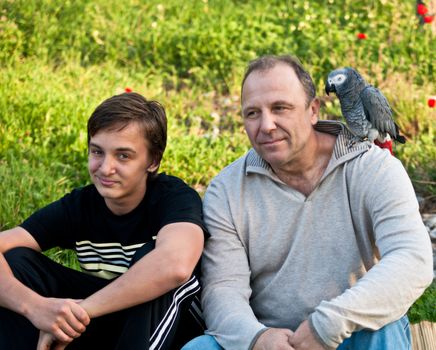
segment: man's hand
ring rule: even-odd
[[[319,343],[312,331],[307,320],[303,321],[290,339],[290,343],[295,350],[323,350],[325,349],[322,344]]]
[[[56,342],[69,344],[74,338],[79,337],[85,330],[90,321],[90,319],[84,308],[79,305],[77,301],[70,299],[46,298],[42,298],[38,307],[33,307],[31,312],[28,317],[34,326],[44,332],[49,334],[51,337],[51,341],[56,340]],[[39,338],[43,342],[42,346],[50,340],[48,335],[42,334],[44,339]]]
[[[55,342],[55,340],[51,334],[43,331],[40,331],[40,333],[37,346],[37,350],[64,350],[69,343],[63,343]]]
[[[289,344],[289,339],[293,336],[293,332],[288,329],[276,328],[270,328],[261,335],[257,340],[252,350],[296,350]]]

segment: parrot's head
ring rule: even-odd
[[[358,85],[362,83],[365,84],[364,80],[358,72],[352,68],[348,67],[333,70],[328,76],[325,85],[325,90],[327,95],[331,92],[333,92],[340,98],[350,91],[358,87]]]

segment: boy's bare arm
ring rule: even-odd
[[[186,222],[167,224],[159,231],[155,248],[132,266],[129,270],[105,287],[84,300],[81,305],[88,313],[91,318],[100,316],[140,304],[154,299],[183,284],[190,278],[203,250],[204,238],[202,230],[198,225]]]

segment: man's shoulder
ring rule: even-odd
[[[219,181],[224,178],[231,177],[233,177],[239,174],[245,174],[246,172],[248,163],[253,156],[254,151],[255,150],[251,149],[250,150],[226,166],[214,177],[212,181]]]
[[[361,153],[356,157],[349,161],[354,163],[358,166],[364,167],[368,169],[373,168],[383,168],[387,169],[394,166],[401,166],[401,161],[390,153],[387,149],[381,149],[378,145],[371,144],[365,152]]]
[[[226,197],[231,198],[237,197],[246,186],[246,182],[250,180],[247,176],[247,169],[250,156],[254,150],[249,150],[248,152],[231,163],[221,170],[211,181],[206,191],[204,198],[204,203],[210,202],[210,199],[216,196],[222,198]]]
[[[345,173],[350,185],[357,190],[363,190],[369,193],[371,190],[377,192],[383,191],[386,186],[392,186],[392,185],[410,181],[407,173],[403,165],[399,159],[390,154],[390,152],[375,145],[371,145],[368,150],[351,159],[346,162]]]

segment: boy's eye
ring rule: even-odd
[[[91,154],[96,155],[101,155],[102,153],[102,151],[97,149],[91,149],[90,152]]]
[[[119,153],[118,158],[121,160],[125,160],[129,158],[128,154],[122,154],[124,153],[120,154]]]

